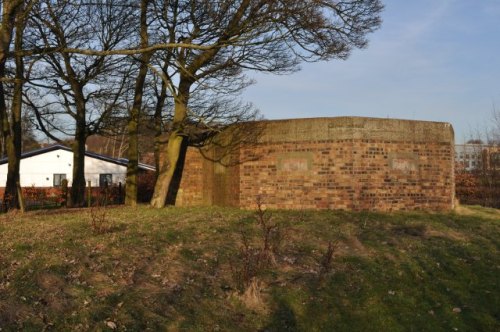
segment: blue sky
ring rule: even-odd
[[[357,116],[382,117],[451,122],[455,130],[456,141],[461,142],[469,137],[472,132],[485,127],[491,118],[493,106],[500,107],[500,0],[424,0],[414,1],[386,0],[382,27],[370,36],[368,48],[354,51],[346,61],[334,61],[310,64],[303,64],[300,72],[284,76],[251,73],[250,76],[258,82],[243,93],[243,99],[254,103],[267,119],[356,115]]]

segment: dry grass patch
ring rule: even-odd
[[[364,245],[357,236],[349,236],[347,239],[341,240],[338,243],[336,247],[335,255],[340,256],[352,256],[354,255],[365,256],[365,257],[373,255],[373,250],[372,250]]]

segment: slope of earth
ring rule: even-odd
[[[98,330],[281,331],[443,331],[500,330],[500,211],[475,207],[463,207],[452,213],[358,213],[323,211],[275,211],[261,212],[216,208],[167,208],[159,210],[141,206],[137,208],[95,208],[91,210],[66,210],[0,215],[0,331],[31,330]]]

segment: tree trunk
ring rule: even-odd
[[[77,120],[77,125],[75,133],[75,138],[72,145],[73,157],[73,170],[72,175],[73,179],[71,187],[71,207],[81,207],[85,206],[85,189],[86,185],[85,174],[85,155],[86,147],[85,149],[86,139],[85,128],[85,124],[78,124]]]
[[[183,125],[187,115],[187,103],[189,99],[189,91],[190,85],[181,82],[179,92],[175,99],[174,116],[172,127],[165,150],[160,151],[160,168],[154,190],[153,196],[151,200],[151,206],[158,208],[164,207],[167,201],[167,197],[176,168],[182,151],[183,143],[185,139],[182,135]],[[174,193],[171,191],[170,201],[175,201]]]
[[[161,157],[162,162],[160,166],[160,170],[155,185],[153,196],[151,202],[151,206],[158,208],[161,208],[165,206],[170,184],[171,183],[182,148],[184,137],[180,136],[178,131],[172,131],[169,137],[166,150],[161,152],[162,156]]]
[[[1,107],[5,107],[5,112],[1,117],[1,121],[2,135],[5,141],[5,149],[8,161],[7,181],[5,186],[5,190],[3,200],[3,209],[8,210],[13,208],[18,209],[19,205],[16,180],[19,180],[19,166],[11,161],[15,161],[15,149],[13,139],[11,134],[10,125],[7,112],[6,111],[6,105],[4,95],[3,84],[0,88],[0,101]],[[16,175],[16,166],[17,168],[17,178]]]
[[[138,148],[138,130],[139,126],[140,112],[142,105],[143,90],[147,73],[147,68],[146,64],[149,60],[150,56],[146,55],[141,59],[143,60],[137,77],[134,95],[134,102],[129,116],[128,127],[128,157],[125,200],[125,204],[129,206],[136,206],[137,202],[137,192],[138,160],[139,153]]]
[[[148,68],[147,66],[153,53],[144,53],[140,59],[141,63],[138,75],[136,79],[136,84],[134,94],[134,100],[132,108],[130,112],[128,126],[128,141],[129,139],[128,154],[127,175],[126,182],[125,205],[132,206],[137,206],[137,187],[138,165],[138,132],[140,112],[142,105],[142,101],[144,86]],[[147,0],[141,0],[140,34],[141,38],[141,47],[146,47],[148,44],[147,19],[147,8],[149,1]]]
[[[170,182],[166,199],[166,205],[175,205],[178,192],[182,178],[185,163],[185,159],[189,142],[187,138],[184,138],[182,142],[179,155],[175,169]]]
[[[3,82],[0,82],[0,124],[1,132],[8,158],[8,177],[3,199],[4,203],[4,208],[18,207],[18,198],[15,178],[19,179],[19,165],[12,162],[16,155],[15,144],[14,140],[11,135],[11,130],[7,110]],[[20,0],[16,1],[5,1],[2,5],[2,19],[0,33],[0,77],[5,77],[6,72],[5,67],[8,53],[12,38],[12,33],[14,28],[16,16],[22,6],[23,1]],[[22,88],[19,82],[15,82],[15,89]],[[21,57],[16,57],[16,67],[18,67],[18,61]],[[18,75],[18,68],[16,68],[16,79]],[[22,46],[16,44],[16,48]],[[14,178],[14,185],[11,184]],[[17,158],[17,164],[20,158]],[[15,190],[12,192],[12,187]]]
[[[11,109],[11,124],[10,131],[5,138],[6,140],[6,149],[8,161],[8,168],[5,195],[11,198],[10,204],[10,208],[19,209],[19,192],[17,187],[20,182],[20,164],[22,148],[22,96],[24,73],[24,65],[23,56],[15,56],[15,76],[16,80],[14,84],[14,88]],[[23,44],[24,21],[23,17],[23,12],[19,9],[16,21],[15,46],[15,51],[21,51]],[[9,124],[6,120],[5,129],[9,128]],[[8,119],[5,116],[4,120]]]
[[[137,206],[137,186],[138,164],[138,133],[139,111],[134,105],[130,113],[128,124],[128,160],[127,169],[126,184],[125,201],[125,205],[132,206]],[[135,106],[135,100],[134,103]]]
[[[155,110],[154,117],[155,138],[154,143],[154,149],[155,171],[155,181],[159,174],[160,164],[160,152],[162,141],[162,113],[165,102],[167,95],[166,83],[163,80],[162,82],[160,95],[158,97]]]
[[[4,86],[2,82],[0,82],[0,134],[2,138],[2,157],[6,156],[6,135],[10,135],[10,132],[4,130],[4,126],[5,118],[9,116],[8,115],[6,102],[5,97],[5,93]],[[0,68],[0,75],[4,75],[5,71]]]
[[[71,207],[80,207],[85,206],[85,189],[86,185],[85,174],[85,157],[87,133],[86,112],[86,102],[82,86],[76,79],[77,76],[70,64],[69,59],[65,59],[67,70],[69,74],[69,80],[74,97],[75,102],[76,114],[75,120],[76,124],[74,140],[72,145],[73,157],[73,166],[71,190]]]

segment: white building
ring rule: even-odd
[[[468,143],[470,144],[455,144],[455,161],[464,167],[465,170],[470,171],[477,169],[481,166],[482,162],[483,150],[489,146],[482,144],[474,144]]]
[[[73,153],[71,149],[62,145],[51,146],[24,153],[21,155],[20,170],[20,185],[23,187],[35,186],[36,187],[55,187],[60,186],[63,179],[67,179],[70,187],[72,182],[73,160]],[[103,186],[105,181],[109,184],[116,184],[120,183],[125,184],[127,165],[127,159],[116,159],[86,151],[85,156],[85,178],[87,182],[90,181],[92,186]],[[7,175],[7,159],[5,158],[0,161],[0,187],[5,186]],[[139,164],[139,169],[146,171],[155,171],[154,167],[143,164]]]

